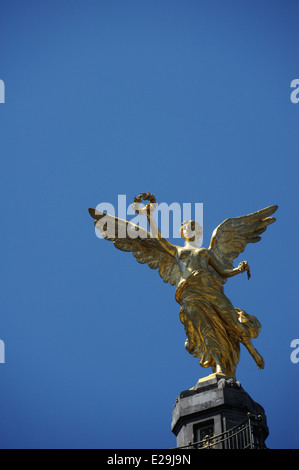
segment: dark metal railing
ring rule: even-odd
[[[202,449],[266,449],[266,446],[262,437],[261,428],[261,416],[256,416],[248,412],[247,418],[245,421],[237,425],[232,428],[217,435],[207,436],[203,439],[197,442],[190,443],[186,445],[177,448]]]

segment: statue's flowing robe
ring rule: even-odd
[[[199,358],[199,362],[202,367],[211,367],[215,371],[215,357],[221,357],[221,361],[224,369],[223,372],[230,377],[235,377],[235,370],[240,357],[240,348],[239,343],[244,332],[244,328],[239,331],[238,324],[241,323],[245,326],[246,335],[252,338],[257,337],[262,327],[256,317],[248,314],[242,310],[233,307],[229,299],[224,295],[223,286],[206,271],[199,271],[194,271],[190,277],[186,280],[181,280],[176,289],[175,297],[178,303],[182,306],[180,310],[180,320],[184,325],[187,338],[185,345],[188,352],[194,356]]]

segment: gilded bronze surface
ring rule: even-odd
[[[254,243],[260,240],[260,236],[276,219],[271,216],[279,206],[273,205],[248,215],[227,219],[216,228],[212,235],[209,248],[199,248],[198,243],[202,235],[202,228],[195,221],[184,221],[181,227],[181,235],[185,241],[185,247],[173,245],[163,237],[152,215],[157,203],[154,195],[143,193],[135,199],[133,207],[137,213],[146,215],[149,223],[150,232],[128,221],[92,209],[88,209],[95,221],[95,225],[106,239],[113,242],[115,247],[123,251],[131,252],[139,263],[146,264],[153,269],[157,269],[164,282],[176,286],[175,298],[181,306],[180,319],[184,326],[187,338],[185,345],[188,352],[198,358],[202,367],[211,367],[213,372],[221,373],[234,378],[240,355],[240,342],[246,347],[260,369],[264,368],[264,360],[252,344],[251,339],[258,336],[261,326],[257,318],[238,308],[234,308],[230,300],[225,296],[223,286],[228,278],[244,272],[250,277],[250,269],[247,261],[243,261],[234,269],[233,262],[246,247],[247,243]],[[151,202],[142,210],[139,205],[143,199]],[[113,230],[109,232],[106,225],[110,223]]]

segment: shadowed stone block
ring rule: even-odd
[[[208,435],[215,436],[229,430],[234,427],[243,423],[248,419],[248,412],[254,418],[258,418],[258,425],[252,426],[252,431],[259,447],[265,446],[264,442],[269,434],[265,413],[263,407],[254,401],[250,396],[242,387],[240,382],[236,381],[221,374],[211,374],[211,375],[199,380],[192,389],[181,392],[175,403],[172,419],[171,429],[177,438],[177,447],[190,445],[190,443],[198,442]],[[222,448],[223,444],[216,444],[215,448]]]

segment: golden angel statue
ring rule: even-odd
[[[199,359],[199,363],[203,368],[211,367],[213,371],[234,378],[236,369],[240,356],[240,342],[246,347],[260,369],[264,367],[264,360],[252,344],[251,339],[257,337],[262,326],[257,318],[234,306],[224,293],[223,285],[228,278],[246,271],[249,279],[250,271],[247,260],[240,263],[235,269],[232,262],[245,250],[247,243],[254,243],[262,240],[260,236],[276,219],[270,216],[277,210],[278,206],[272,205],[251,214],[225,220],[214,230],[208,249],[199,247],[198,243],[202,236],[202,229],[197,222],[188,220],[181,225],[180,233],[185,242],[185,247],[173,245],[163,237],[152,215],[153,211],[157,205],[154,195],[143,193],[135,199],[133,207],[138,214],[146,214],[149,223],[150,231],[130,222],[90,208],[89,213],[95,220],[95,225],[106,239],[112,241],[119,250],[131,252],[138,262],[142,264],[147,263],[150,268],[157,269],[164,282],[176,286],[175,298],[181,306],[180,319],[184,326],[187,338],[185,346],[188,352]],[[142,209],[139,205],[142,200],[151,202]],[[109,223],[113,230],[106,230]]]

